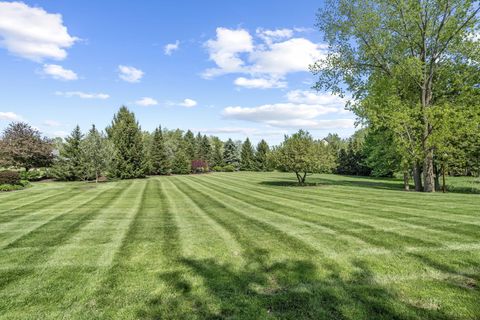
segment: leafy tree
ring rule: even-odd
[[[248,137],[247,137],[245,141],[242,145],[241,152],[240,169],[243,170],[247,171],[251,171],[255,169],[255,152],[253,147]]]
[[[238,155],[237,146],[233,140],[232,139],[228,139],[224,146],[224,150],[223,159],[225,164],[235,166],[233,167],[238,168],[239,163],[239,159]]]
[[[82,149],[81,147],[83,135],[78,124],[73,130],[69,136],[65,138],[65,142],[61,144],[59,151],[59,156],[53,169],[53,174],[57,179],[62,180],[73,181],[83,179],[85,170],[82,155]]]
[[[115,177],[123,179],[136,178],[144,176],[144,162],[145,160],[143,146],[142,133],[139,125],[135,118],[135,115],[124,106],[123,105],[114,117],[111,126],[106,129],[108,137],[113,144],[114,152],[111,174]]]
[[[152,173],[158,175],[162,174],[162,175],[170,173],[170,164],[161,127],[159,127],[154,130],[151,146],[150,153],[150,159],[151,163]]]
[[[42,137],[40,132],[26,123],[20,122],[10,123],[4,131],[0,141],[0,157],[2,164],[8,166],[23,167],[27,172],[32,168],[51,166],[54,158],[53,151],[53,144],[51,140],[45,137]]]
[[[277,169],[288,172],[294,172],[300,185],[304,185],[307,176],[312,173],[331,172],[335,165],[334,157],[331,152],[326,143],[322,141],[314,140],[308,132],[301,130],[291,136],[285,136],[284,140],[278,147],[274,149],[270,156],[272,162]]]
[[[99,177],[105,175],[109,168],[112,157],[112,145],[103,133],[99,132],[93,124],[92,127],[81,144],[83,168],[86,179],[94,178],[96,183],[98,183]]]
[[[262,171],[267,171],[269,170],[268,161],[268,155],[270,151],[269,145],[266,141],[262,139],[258,144],[256,149],[255,158],[255,165],[257,170]]]
[[[480,17],[478,1],[466,0],[398,1],[376,0],[329,0],[319,14],[318,26],[324,34],[329,47],[329,54],[310,68],[319,76],[316,89],[326,89],[341,95],[350,92],[353,96],[351,103],[352,110],[371,126],[392,128],[398,142],[404,145],[402,156],[409,156],[416,172],[420,171],[419,162],[423,167],[424,191],[434,192],[434,151],[448,138],[441,133],[446,129],[442,120],[446,108],[454,104],[459,110],[475,106],[473,98],[478,96],[480,45],[478,37],[473,36],[479,26]],[[421,184],[417,177],[417,185]]]

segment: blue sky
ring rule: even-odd
[[[344,101],[327,93],[317,93],[310,89],[315,79],[308,71],[308,65],[325,54],[326,47],[322,42],[322,36],[315,28],[315,13],[322,3],[316,1],[56,1],[0,2],[0,130],[13,120],[25,120],[49,136],[64,136],[78,123],[85,131],[93,123],[100,127],[108,125],[119,106],[126,105],[135,113],[143,129],[150,130],[159,125],[169,128],[192,129],[226,138],[244,139],[247,135],[254,141],[264,138],[273,143],[279,142],[285,134],[304,127],[317,137],[323,137],[329,132],[336,132],[345,137],[353,133],[354,116],[343,109]]]

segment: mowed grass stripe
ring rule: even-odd
[[[184,177],[176,176],[171,179],[177,185],[180,190],[189,195],[192,200],[199,206],[212,213],[212,208],[216,208],[219,212],[215,212],[215,217],[222,219],[222,223],[226,228],[231,222],[227,222],[223,219],[237,220],[240,225],[247,226],[250,232],[257,231],[262,237],[267,237],[271,240],[279,244],[279,246],[289,250],[293,250],[298,253],[312,254],[316,252],[310,245],[291,235],[268,222],[248,213],[244,210],[240,209],[219,197],[212,196],[213,188],[194,188],[190,185],[192,182],[192,177]],[[230,228],[232,233],[238,236],[238,232],[234,228]],[[203,199],[205,205],[198,200],[201,193]],[[240,239],[237,236],[237,241],[241,243]]]
[[[325,175],[314,175],[309,178],[310,182],[315,182],[319,185],[315,187],[302,187],[304,194],[321,195],[326,195],[344,200],[347,193],[348,199],[360,201],[361,202],[368,198],[369,202],[381,204],[387,206],[392,206],[408,210],[412,209],[416,210],[419,209],[418,203],[421,201],[422,207],[427,211],[450,215],[452,214],[462,216],[469,217],[478,215],[478,205],[480,205],[480,196],[476,204],[472,203],[472,196],[467,194],[453,193],[442,194],[440,193],[431,194],[427,193],[407,192],[398,187],[398,190],[382,189],[340,185],[325,183]],[[267,181],[263,173],[255,173],[249,172],[234,175],[233,180],[247,182],[250,186],[260,187],[272,190],[292,191],[292,189],[297,189],[296,182],[289,173],[274,173],[277,178],[273,181]],[[225,177],[227,174],[216,173],[212,176]],[[287,186],[282,186],[282,182],[288,184]],[[361,176],[356,178],[350,178],[361,180]],[[337,176],[338,179],[342,179],[342,176]],[[461,206],[462,210],[458,210]]]
[[[375,227],[379,226],[385,231],[384,224],[392,221],[397,225],[401,225],[401,228],[391,228],[390,231],[398,230],[411,235],[417,233],[418,229],[425,230],[422,234],[423,238],[438,237],[445,239],[449,234],[449,241],[457,241],[466,235],[475,241],[480,231],[480,225],[459,221],[459,219],[449,220],[438,218],[432,218],[430,214],[425,217],[425,209],[419,214],[406,213],[390,206],[386,211],[384,206],[377,205],[373,202],[366,205],[365,202],[352,204],[350,198],[341,201],[329,199],[329,195],[319,193],[311,195],[315,198],[303,195],[308,192],[300,189],[283,191],[252,187],[248,190],[255,190],[262,194],[266,194],[272,196],[276,195],[283,199],[293,199],[319,207],[324,211],[328,208],[335,210],[339,208],[348,211],[348,215],[357,215],[360,221],[366,222],[371,221],[376,222],[368,225]],[[225,181],[214,177],[214,180],[237,187],[243,190],[242,185],[234,180]],[[450,225],[444,223],[450,221]],[[414,221],[412,217],[416,218]],[[436,226],[434,222],[437,222]]]
[[[214,183],[203,180],[202,182],[213,188],[224,188],[230,190],[232,195],[239,198],[241,194],[243,200],[252,203],[257,203],[264,208],[268,210],[273,210],[308,221],[318,223],[323,226],[342,234],[350,236],[365,243],[386,248],[397,248],[398,243],[421,244],[425,246],[435,246],[435,243],[427,241],[414,237],[403,235],[393,231],[386,231],[364,222],[355,221],[344,217],[359,215],[358,214],[339,209],[323,208],[318,206],[308,205],[300,201],[286,198],[259,193],[250,189],[247,193],[241,188],[235,187],[230,184],[219,182]],[[282,206],[277,205],[276,203],[282,203]]]

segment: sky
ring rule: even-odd
[[[26,121],[49,137],[65,136],[78,124],[85,132],[93,123],[102,128],[106,127],[119,107],[124,105],[134,112],[142,128],[151,131],[156,127],[190,129],[223,138],[245,139],[248,135],[255,143],[263,138],[272,143],[279,143],[285,134],[290,134],[302,128],[310,131],[314,137],[322,138],[332,131],[346,138],[355,131],[353,113],[344,110],[345,101],[328,93],[311,90],[316,78],[308,70],[308,66],[325,55],[327,49],[321,33],[315,28],[316,13],[323,2],[302,0],[290,1],[124,1],[120,0],[86,1],[49,0],[20,2],[0,1],[0,130],[13,121]]]

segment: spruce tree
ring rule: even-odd
[[[135,118],[135,115],[124,106],[123,105],[114,117],[111,126],[107,128],[107,133],[109,138],[113,144],[114,150],[114,154],[112,164],[112,169],[111,173],[113,177],[124,179],[143,177],[144,175],[144,155],[142,133],[139,125]]]
[[[258,144],[257,146],[255,158],[256,166],[256,170],[261,171],[267,171],[269,170],[268,161],[268,154],[270,150],[268,143],[264,140],[262,139]]]
[[[226,164],[231,165],[237,168],[239,164],[239,160],[237,155],[238,153],[237,149],[237,145],[235,143],[232,139],[228,139],[224,146],[224,152],[223,157],[224,161]]]
[[[163,135],[161,127],[156,128],[153,134],[153,139],[151,145],[150,155],[150,159],[152,171],[152,173],[158,175],[162,175],[170,173],[170,165],[167,152]]]
[[[185,133],[184,137],[185,147],[185,151],[186,155],[190,160],[194,160],[196,157],[196,144],[195,137],[192,131],[190,130],[189,130]]]
[[[249,171],[254,170],[254,150],[252,145],[248,137],[247,137],[245,141],[242,145],[241,152],[241,156],[240,169],[245,171]]]
[[[106,138],[103,133],[99,132],[94,124],[82,143],[82,161],[84,165],[85,175],[88,179],[94,178],[97,183],[100,176],[105,175],[109,167],[112,155],[112,150],[110,142]]]
[[[53,169],[53,174],[57,179],[62,180],[73,181],[78,180],[85,178],[84,173],[84,167],[82,159],[82,150],[81,145],[83,137],[79,126],[77,125],[73,130],[70,135],[66,138],[59,151],[59,158]]]
[[[217,137],[212,137],[212,143],[213,147],[212,156],[212,166],[222,166],[224,165],[223,156],[223,142]]]
[[[200,145],[199,160],[205,161],[205,162],[209,163],[211,162],[212,150],[210,142],[207,136],[205,134],[202,138]]]
[[[172,173],[177,174],[189,174],[191,171],[191,161],[187,156],[185,150],[185,146],[179,146],[176,151],[175,154],[172,165]]]

